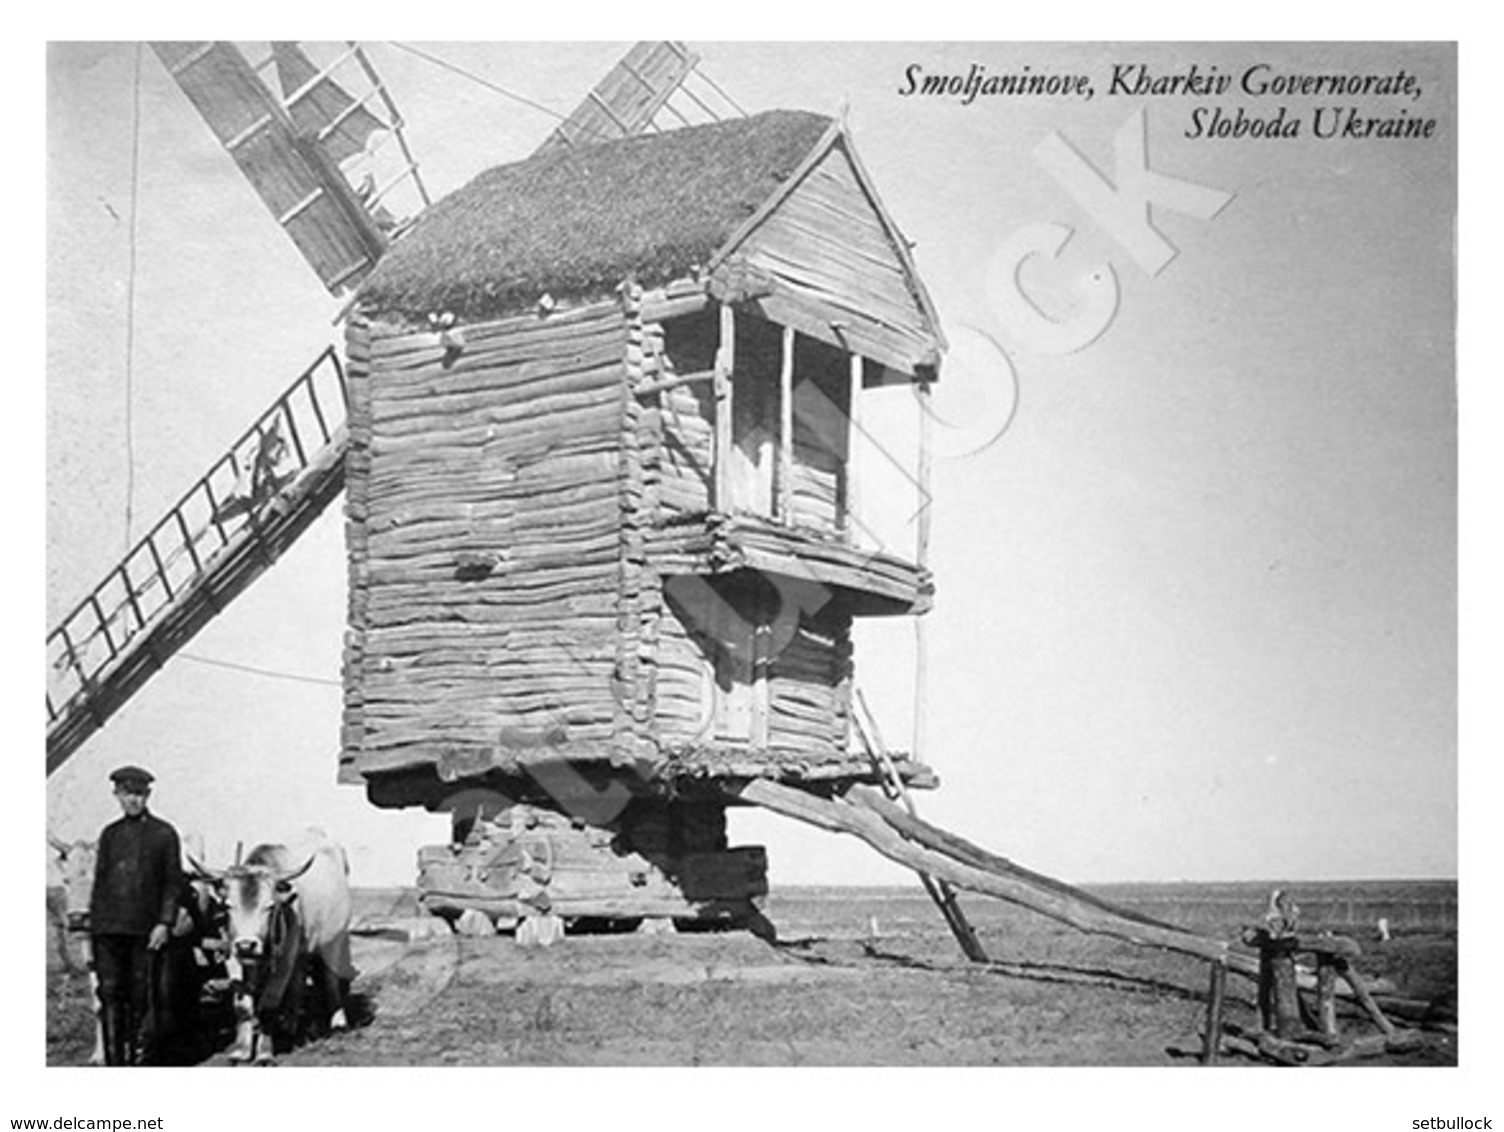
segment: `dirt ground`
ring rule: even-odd
[[[992,964],[967,963],[921,891],[775,893],[767,908],[780,940],[769,944],[742,932],[571,936],[547,949],[522,949],[508,936],[410,939],[403,927],[415,921],[409,894],[367,894],[354,943],[358,977],[351,1031],[310,1040],[278,1059],[289,1066],[492,1065],[682,1066],[695,1065],[1096,1065],[1196,1065],[1208,978],[1205,963],[1080,934],[990,901],[967,904]],[[1415,929],[1386,941],[1365,941],[1360,970],[1409,1000],[1441,1003],[1420,1050],[1362,1064],[1456,1065],[1456,1027],[1439,1023],[1456,995],[1456,932]],[[49,971],[48,1064],[81,1064],[92,1040],[84,977]],[[1250,1028],[1256,1024],[1253,985],[1231,978],[1227,1020]],[[1342,1010],[1344,1032],[1372,1033],[1372,1025],[1354,1009]],[[205,1049],[208,1064],[224,1063],[224,1054]]]

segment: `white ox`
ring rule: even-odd
[[[60,925],[64,962],[72,966],[68,937],[77,936],[81,958],[88,973],[89,995],[96,1022],[94,1047],[89,1059],[89,1065],[102,1066],[105,1061],[103,1031],[100,1021],[97,979],[94,967],[91,942],[87,927],[97,853],[97,844],[86,841],[65,842],[49,833],[48,840],[53,848],[61,879],[64,903],[62,911],[63,921]]]
[[[349,933],[352,910],[347,858],[341,846],[320,833],[298,850],[279,844],[263,844],[253,849],[244,862],[218,872],[192,862],[198,873],[218,883],[228,909],[231,942],[230,973],[235,985],[236,1042],[229,1054],[232,1061],[270,1060],[277,1038],[296,1038],[304,982],[310,973],[318,974],[330,1030],[346,1029],[346,997],[355,972],[351,963]]]

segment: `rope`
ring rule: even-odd
[[[127,317],[126,322],[125,397],[126,493],[125,522],[125,545],[127,555],[132,545],[135,469],[133,407],[136,275],[137,271],[137,235],[141,106],[142,45],[138,42],[135,49],[133,88],[130,211],[128,242]]]
[[[505,97],[546,114],[561,122],[567,121],[567,117],[550,108],[518,94],[445,60],[407,44],[399,42],[391,42],[391,46],[459,75]]]
[[[273,678],[327,686],[342,687],[342,682],[318,677],[277,671],[180,652],[178,655],[184,659],[208,666],[218,667]]]

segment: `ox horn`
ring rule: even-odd
[[[243,841],[237,840],[234,862],[234,866],[238,867],[241,863],[243,850]]]
[[[314,862],[317,854],[315,853],[310,855],[304,863],[297,869],[289,873],[280,873],[277,878],[278,883],[288,883],[298,878],[308,871]]]
[[[195,878],[214,881],[224,880],[226,874],[225,870],[211,870],[198,861],[192,854],[187,854],[187,859],[193,871]]]

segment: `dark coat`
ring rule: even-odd
[[[183,883],[178,835],[171,825],[147,812],[136,818],[122,817],[105,828],[100,837],[94,883],[90,906],[90,930],[92,934],[148,935],[156,924],[174,925],[179,895]]]

